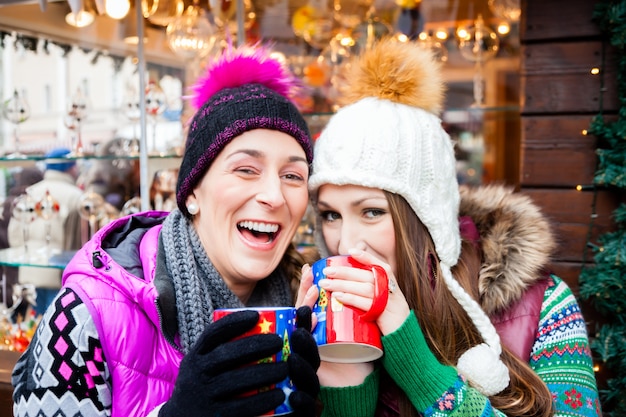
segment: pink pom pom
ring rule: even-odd
[[[234,48],[230,45],[221,54],[209,63],[203,76],[199,77],[195,84],[191,87],[193,94],[190,98],[193,106],[197,109],[201,107],[217,92],[226,88],[235,88],[246,84],[255,83],[261,84],[288,98],[293,97],[302,87],[302,82],[290,72],[288,68],[275,58],[271,57],[269,48],[259,45]]]

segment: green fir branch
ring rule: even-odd
[[[584,267],[580,276],[580,294],[582,298],[590,301],[597,312],[603,316],[603,322],[592,339],[591,347],[595,355],[611,373],[605,388],[600,390],[604,415],[617,417],[626,416],[626,205],[622,204],[611,214],[616,229],[599,236],[597,245],[588,241],[588,246],[593,247],[594,263]],[[598,159],[597,169],[594,178],[594,185],[617,188],[619,193],[626,191],[626,0],[606,0],[597,3],[593,15],[593,19],[607,37],[616,54],[616,89],[619,106],[616,120],[607,123],[603,115],[603,110],[591,121],[589,133],[598,137],[598,148],[596,152]]]

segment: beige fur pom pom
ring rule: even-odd
[[[344,84],[341,88],[342,97],[340,101],[343,106],[356,102],[365,97],[375,97],[423,109],[438,115],[442,109],[445,89],[440,71],[440,63],[435,60],[431,51],[424,48],[413,42],[401,42],[391,38],[386,38],[378,41],[371,49],[365,51],[353,61],[344,74]]]

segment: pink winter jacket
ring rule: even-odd
[[[66,268],[63,278],[64,284],[75,291],[87,306],[96,325],[105,358],[111,372],[112,386],[112,416],[145,416],[158,405],[169,399],[173,390],[183,353],[170,343],[162,330],[162,315],[157,303],[159,295],[154,282],[159,233],[165,213],[151,212],[115,220],[97,233],[92,240],[82,247]],[[117,234],[127,232],[122,242],[129,242],[115,248],[125,263],[134,264],[135,268],[122,267],[109,253],[114,253],[108,245],[103,251],[103,240],[107,246],[112,230]]]

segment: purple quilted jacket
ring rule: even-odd
[[[97,327],[105,358],[111,372],[113,404],[112,416],[144,416],[171,396],[183,354],[168,341],[161,329],[161,317],[157,304],[158,293],[154,283],[158,237],[165,212],[149,212],[116,220],[101,229],[75,256],[65,270],[63,280],[65,285],[76,291],[87,306]],[[126,233],[125,244],[119,247],[111,248],[111,234]],[[129,269],[127,265],[136,266]]]

